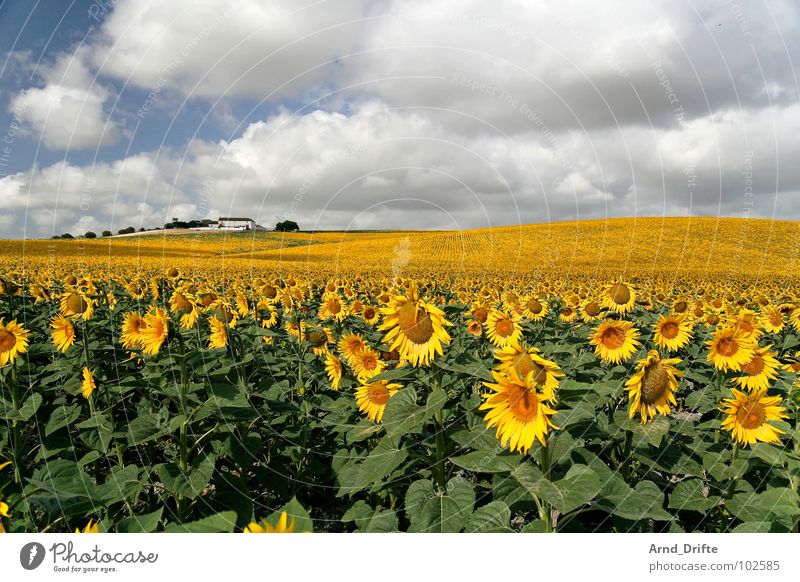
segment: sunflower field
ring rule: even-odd
[[[800,519],[800,286],[796,275],[800,226],[786,222],[698,218],[619,220],[501,228],[467,232],[263,233],[180,235],[64,241],[0,241],[0,532],[728,532],[797,532]]]

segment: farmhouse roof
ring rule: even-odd
[[[219,221],[249,221],[254,222],[253,219],[244,217],[221,217],[220,216]]]

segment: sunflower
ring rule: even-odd
[[[540,356],[539,350],[534,347],[527,348],[520,343],[495,350],[494,355],[501,363],[496,367],[498,371],[506,372],[512,368],[519,378],[526,378],[530,375],[530,384],[542,392],[544,400],[552,403],[555,402],[556,391],[559,384],[559,378],[565,376],[557,364]]]
[[[717,329],[712,339],[706,342],[709,347],[708,361],[712,363],[715,367],[723,372],[729,370],[740,371],[742,366],[752,360],[757,346],[752,337],[747,337],[740,335],[739,328],[723,327]]]
[[[523,315],[531,321],[540,321],[548,314],[548,303],[532,295],[525,298],[522,303]]]
[[[619,363],[626,361],[633,355],[640,344],[638,340],[639,332],[631,322],[607,319],[596,327],[590,339],[590,344],[595,346],[595,352],[604,362]]]
[[[196,301],[189,293],[177,290],[172,293],[170,300],[170,308],[172,313],[180,314],[180,326],[184,329],[190,329],[195,325],[200,314],[199,307]]]
[[[690,342],[692,335],[692,323],[686,316],[675,314],[661,316],[654,326],[654,341],[659,348],[670,351],[676,351],[684,347]]]
[[[602,305],[614,312],[623,315],[633,310],[636,298],[636,293],[632,285],[622,280],[606,285],[603,290],[601,296]]]
[[[740,387],[752,390],[760,388],[767,389],[771,381],[777,377],[780,364],[775,357],[776,353],[770,351],[771,345],[760,348],[756,348],[750,361],[741,366],[742,375],[733,379]]]
[[[90,519],[84,529],[76,528],[74,533],[79,534],[81,533],[86,534],[96,534],[100,533],[99,522],[94,522],[93,519]]]
[[[241,292],[236,293],[235,300],[236,312],[238,313],[239,317],[243,318],[250,314],[250,308],[248,299],[245,293]]]
[[[54,345],[60,352],[64,353],[75,342],[75,330],[70,320],[62,315],[56,315],[50,323],[52,330],[52,340]]]
[[[490,411],[485,416],[488,428],[496,427],[496,436],[504,448],[508,442],[511,451],[519,451],[525,455],[536,439],[546,447],[546,437],[550,428],[557,428],[551,421],[549,417],[557,412],[545,404],[543,395],[537,391],[532,379],[534,372],[529,373],[525,380],[521,379],[513,368],[508,368],[507,373],[492,371],[495,383],[485,382],[483,384],[494,392],[481,395],[485,400],[478,409]]]
[[[725,326],[736,329],[739,336],[751,338],[757,341],[763,333],[760,327],[760,319],[757,313],[748,309],[743,309],[735,316],[731,317],[725,322]]]
[[[320,326],[307,326],[303,333],[303,338],[310,346],[311,351],[317,356],[322,356],[329,353],[328,344],[333,342],[333,337],[331,331],[327,328]]]
[[[482,335],[482,327],[481,323],[477,320],[474,319],[469,321],[467,325],[467,333],[479,337]]]
[[[379,353],[371,348],[367,348],[352,357],[351,365],[359,381],[365,383],[371,378],[381,373],[385,367],[385,363],[381,359]]]
[[[228,343],[228,333],[225,324],[214,316],[209,317],[210,331],[210,335],[208,341],[208,345],[209,349],[223,349],[227,347]]]
[[[559,318],[562,322],[569,323],[575,321],[578,315],[577,311],[572,307],[566,306],[560,310],[559,314]]]
[[[0,368],[9,363],[13,363],[19,354],[26,352],[29,341],[28,336],[30,332],[20,325],[14,320],[5,325],[0,317]]]
[[[767,333],[778,333],[783,330],[785,324],[783,315],[778,307],[773,306],[771,307],[766,307],[761,310],[760,324]]]
[[[678,381],[676,377],[683,374],[673,366],[683,361],[678,358],[661,359],[657,350],[650,350],[645,358],[638,361],[635,374],[626,383],[630,401],[629,418],[633,418],[638,411],[643,425],[655,417],[657,413],[668,417],[671,411],[670,404],[678,406],[674,395],[678,386]]]
[[[270,305],[265,302],[260,301],[257,306],[257,309],[261,327],[267,329],[271,329],[278,323],[278,315],[276,310]]]
[[[228,301],[224,299],[218,299],[207,308],[210,313],[229,327],[233,329],[237,324],[239,317],[238,313]]]
[[[322,320],[332,319],[338,323],[344,320],[347,316],[347,309],[345,304],[339,295],[336,293],[327,292],[323,295],[318,317]]]
[[[361,313],[361,316],[368,325],[371,326],[375,325],[380,319],[379,312],[377,308],[371,305],[365,305]]]
[[[341,361],[336,356],[329,352],[326,355],[325,369],[330,383],[333,390],[339,390],[343,374],[343,366]]]
[[[522,336],[522,329],[519,323],[520,317],[516,315],[511,315],[501,310],[493,309],[490,313],[485,324],[487,336],[494,346],[501,347],[517,344]]]
[[[600,301],[591,298],[587,298],[580,304],[580,316],[583,321],[587,323],[596,320],[602,316],[602,306]]]
[[[401,387],[399,384],[390,383],[385,380],[380,380],[360,386],[356,391],[356,402],[360,411],[367,414],[368,419],[377,423],[381,422],[385,407],[388,401]]]
[[[87,367],[83,367],[82,371],[83,379],[81,387],[81,391],[84,398],[89,399],[96,387],[96,386],[93,374]]]
[[[348,333],[341,337],[338,343],[338,350],[343,357],[350,363],[352,362],[354,357],[366,350],[368,346],[365,339],[361,335],[354,333]]]
[[[414,366],[428,366],[436,354],[443,355],[442,344],[449,345],[451,339],[445,328],[452,324],[444,318],[444,312],[435,306],[420,299],[417,287],[413,285],[409,288],[407,296],[396,295],[382,311],[384,322],[378,329],[387,332],[382,341],[392,350],[397,349],[402,357],[409,361]]]
[[[168,338],[169,328],[168,316],[165,310],[156,306],[148,314],[144,316],[145,327],[141,332],[141,343],[144,353],[149,356],[155,356]]]
[[[134,312],[124,313],[120,342],[126,350],[130,350],[142,347],[142,333],[147,324],[142,316]]]
[[[298,322],[290,321],[285,321],[284,327],[289,334],[295,337],[299,340],[301,336],[305,329],[305,322],[302,321]]]
[[[89,320],[92,316],[94,312],[94,301],[79,291],[71,291],[63,294],[60,301],[60,311],[62,315],[76,318],[80,317],[84,320]]]
[[[266,519],[262,519],[259,523],[252,522],[243,529],[243,533],[295,533],[295,523],[293,518],[289,519],[286,512],[283,510],[275,526],[271,525]]]
[[[736,441],[742,445],[754,444],[758,441],[768,443],[780,443],[779,435],[785,432],[769,424],[768,421],[776,421],[788,418],[785,407],[780,406],[781,402],[780,396],[767,396],[766,389],[758,388],[753,390],[748,394],[732,388],[733,398],[725,399],[721,410],[726,416],[721,425],[723,429],[729,430]]]

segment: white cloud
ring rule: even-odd
[[[111,96],[109,89],[93,76],[83,61],[84,53],[80,50],[73,55],[62,55],[54,65],[42,67],[40,74],[45,83],[43,87],[33,87],[21,92],[11,101],[10,110],[22,119],[24,131],[36,138],[38,133],[46,147],[50,149],[84,149],[113,144],[119,137],[119,129],[115,123],[109,121],[106,107]]]

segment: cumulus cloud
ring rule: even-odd
[[[586,133],[575,131],[562,134],[556,143],[536,128],[513,136],[482,132],[468,139],[449,128],[447,116],[436,117],[370,100],[343,113],[318,110],[302,115],[285,112],[249,126],[240,138],[215,142],[195,140],[183,152],[164,150],[92,166],[74,166],[65,162],[0,179],[0,207],[29,218],[29,235],[108,225],[157,226],[175,216],[183,219],[245,213],[266,226],[290,217],[308,228],[474,228],[508,224],[636,215],[670,215],[797,216],[796,192],[800,191],[800,170],[785,166],[800,153],[792,128],[800,124],[800,106],[754,112],[730,112],[692,121],[679,128],[651,128],[635,126]]]
[[[109,120],[106,107],[112,94],[89,70],[84,61],[85,54],[80,50],[71,55],[64,54],[51,66],[45,66],[38,72],[45,84],[41,87],[28,88],[11,99],[10,110],[22,120],[24,130],[36,138],[40,136],[43,143],[48,149],[76,149],[95,148],[115,143],[120,135],[118,126]]]

